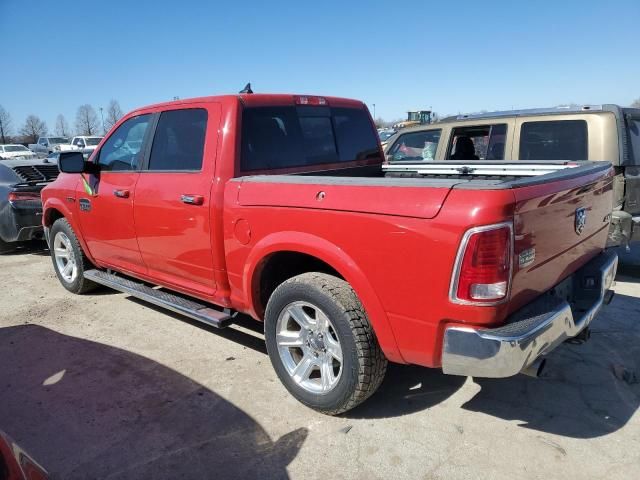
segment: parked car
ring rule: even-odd
[[[68,151],[73,150],[68,138],[64,137],[39,137],[37,144],[29,144],[28,148],[40,157],[43,157],[55,151]]]
[[[5,145],[0,145],[0,160],[26,158],[24,159],[36,158],[36,155],[23,145],[13,144],[7,144]]]
[[[103,138],[102,136],[77,136],[72,138],[71,144],[74,149],[80,150],[85,153],[89,153],[93,152]]]
[[[502,163],[506,170],[486,177],[464,176],[464,169],[428,174],[385,171],[375,127],[365,105],[360,101],[316,96],[243,94],[183,100],[144,107],[128,114],[112,129],[88,163],[78,152],[61,152],[59,165],[64,174],[43,190],[44,218],[54,269],[64,289],[84,294],[100,283],[216,327],[228,326],[239,311],[263,322],[268,353],[277,375],[291,394],[304,404],[327,414],[343,413],[370,397],[382,382],[388,361],[442,368],[446,374],[507,378],[522,371],[536,374],[543,356],[568,338],[582,334],[610,294],[618,257],[611,251],[604,252],[611,209],[613,170],[606,162],[560,162],[546,165],[545,175],[524,163]]]
[[[50,478],[46,470],[41,466],[6,434],[0,430],[0,479],[5,480],[46,480]]]
[[[609,242],[609,246],[624,245],[631,241],[640,240],[640,109],[625,108],[614,105],[587,105],[576,108],[563,107],[500,112],[472,115],[462,115],[445,119],[439,123],[406,129],[390,139],[385,150],[388,162],[402,161],[406,162],[464,160],[502,160],[506,159],[531,161],[568,160],[609,160],[613,163],[615,171],[612,221]]]
[[[57,177],[59,172],[57,165],[35,159],[14,159],[0,161],[0,254],[8,253],[16,249],[20,242],[43,239],[42,212],[42,206],[40,195],[42,188]]]

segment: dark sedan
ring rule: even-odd
[[[43,239],[42,214],[42,206],[40,195],[42,188],[58,176],[59,171],[56,163],[46,162],[42,160],[21,160],[6,160],[0,161],[0,254],[11,252],[22,242]]]

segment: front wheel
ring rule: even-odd
[[[333,276],[322,273],[306,273],[287,280],[275,290],[268,302],[265,315],[265,335],[269,356],[278,376],[290,393],[302,403],[325,414],[336,415],[356,407],[375,392],[383,380],[387,365],[386,360],[359,300],[347,282]]]
[[[54,222],[50,232],[50,252],[56,274],[61,284],[68,290],[73,293],[80,294],[85,293],[97,287],[97,284],[84,278],[84,271],[93,267],[85,255],[71,226],[66,219],[60,218]]]

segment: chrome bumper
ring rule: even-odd
[[[609,251],[601,254],[577,271],[571,278],[573,295],[571,303],[549,294],[545,294],[510,317],[505,325],[494,329],[476,329],[467,327],[453,326],[445,329],[442,362],[443,373],[457,375],[496,378],[513,376],[532,364],[539,357],[548,353],[566,339],[577,335],[592,321],[605,301],[610,300],[612,293],[609,289],[614,281],[618,260],[615,252]]]

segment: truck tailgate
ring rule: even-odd
[[[514,217],[514,260],[510,310],[517,309],[536,296],[552,288],[600,252],[605,245],[611,216],[613,176],[612,169],[593,172],[582,176],[514,189],[515,202]]]

